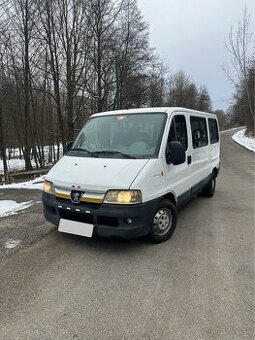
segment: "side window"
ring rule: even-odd
[[[176,134],[176,140],[183,144],[185,151],[187,150],[188,146],[188,141],[187,132],[186,121],[185,116],[181,115],[177,115],[179,116],[175,116]]]
[[[176,135],[175,122],[173,118],[171,125],[168,137],[168,144],[171,144],[169,143],[176,140]]]
[[[218,125],[216,119],[213,119],[209,118],[209,127],[210,139],[210,143],[213,144],[218,142],[219,140]]]
[[[185,117],[183,115],[174,116],[171,125],[168,138],[168,144],[172,141],[178,141],[182,144],[184,145],[184,149],[187,150],[188,146],[188,143],[187,130]]]
[[[208,145],[208,136],[207,132],[206,119],[201,117],[197,117],[191,116],[190,118],[192,137],[193,147],[194,149]]]

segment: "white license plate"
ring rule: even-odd
[[[83,223],[70,220],[60,219],[58,230],[60,232],[68,233],[82,236],[91,237],[92,237],[93,231],[94,226],[91,224]]]

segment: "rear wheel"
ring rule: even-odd
[[[177,211],[175,206],[171,201],[167,200],[162,200],[159,204],[157,209],[153,217],[151,229],[150,234],[150,238],[153,243],[160,243],[165,241],[169,239],[172,235],[175,229],[176,224],[177,220]]]
[[[215,174],[212,174],[212,176],[209,182],[205,188],[204,188],[202,192],[203,196],[208,197],[213,197],[215,192],[216,184],[216,178]]]

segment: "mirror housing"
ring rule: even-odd
[[[66,145],[64,153],[66,153],[70,151],[73,145],[74,141],[69,141]]]
[[[186,159],[186,155],[185,152],[184,147],[180,142],[176,141],[172,141],[170,144],[170,151],[166,156],[166,160],[168,164],[171,163],[174,165],[176,165],[184,163]]]

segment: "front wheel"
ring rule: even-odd
[[[153,218],[152,223],[150,234],[150,238],[153,243],[160,243],[165,241],[169,239],[172,235],[175,229],[176,224],[177,220],[177,212],[176,207],[171,201],[167,200],[162,200],[159,204]]]

